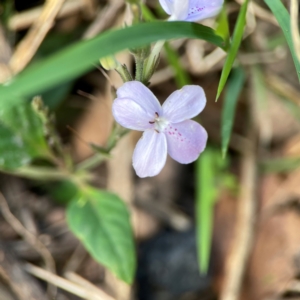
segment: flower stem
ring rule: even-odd
[[[135,79],[138,81],[143,82],[143,75],[144,63],[144,59],[139,58],[141,57],[135,56],[136,70]]]
[[[159,58],[160,52],[165,42],[165,40],[161,40],[156,43],[153,48],[150,55],[147,60],[145,65],[144,72],[143,71],[144,77],[143,75],[144,80],[148,82],[152,76],[155,70]]]
[[[86,170],[91,169],[97,166],[109,157],[107,154],[107,156],[103,154],[97,153],[90,157],[78,164],[77,163],[76,170]]]

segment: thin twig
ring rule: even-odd
[[[78,246],[77,246],[68,260],[65,264],[63,268],[63,273],[71,272],[75,272],[80,266],[86,257],[87,253],[85,249],[81,243],[79,242]]]
[[[298,28],[299,21],[298,17],[299,13],[299,0],[291,0],[290,6],[291,24],[291,30],[292,36],[295,52],[299,61],[300,61],[300,43],[299,26]]]
[[[21,289],[19,289],[19,286],[14,283],[9,276],[4,268],[3,269],[1,265],[0,267],[0,277],[5,284],[7,284],[15,295],[20,300],[28,300],[24,296]]]
[[[201,67],[193,66],[191,62],[196,60],[192,58],[194,57],[189,57],[189,53],[187,52],[186,57],[181,57],[180,62],[184,68],[189,70],[192,74],[196,76],[208,74],[222,69],[222,65],[220,63],[226,56],[226,52],[219,48],[217,48],[203,58],[199,58],[199,66]],[[274,50],[276,51],[257,52],[253,53],[239,54],[238,59],[241,64],[246,66],[251,65],[255,65],[259,63],[264,64],[269,64],[280,61],[285,57],[285,53]],[[155,72],[155,73],[151,79],[151,86],[157,85],[162,83],[171,79],[175,76],[174,70],[170,65],[164,68]]]
[[[22,41],[18,44],[17,48],[12,57],[10,61],[9,65],[13,74],[17,74],[18,73],[25,68],[25,67],[31,60],[35,54],[38,48],[44,39],[46,35],[53,25],[56,17],[61,7],[65,0],[48,0],[45,4],[42,12],[38,19],[34,23],[29,31]]]
[[[46,269],[54,273],[55,273],[55,262],[50,252],[44,244],[35,236],[24,227],[21,223],[11,212],[9,208],[5,198],[0,191],[0,207],[2,214],[4,218],[17,233],[30,245],[40,254],[44,261]],[[56,295],[56,288],[52,286],[49,286],[49,291],[53,297]]]
[[[288,100],[292,102],[300,107],[300,92],[283,78],[276,75],[272,72],[266,72],[265,74],[265,78],[266,82],[271,89]]]
[[[54,285],[79,297],[90,300],[115,300],[103,291],[98,289],[96,294],[94,290],[91,290],[78,285],[64,278],[63,278],[36,266],[27,263],[25,266],[26,271],[34,276]]]
[[[0,83],[4,83],[5,81],[11,77],[11,72],[8,66],[8,63],[11,56],[12,51],[8,40],[6,37],[4,28],[3,27],[0,22],[0,43],[1,47],[0,56]]]
[[[8,24],[8,28],[12,31],[24,30],[25,29],[29,27],[38,19],[41,14],[43,10],[43,6],[39,6],[28,10],[23,11],[12,16],[9,20]],[[61,18],[71,15],[75,14],[75,13],[83,10],[87,5],[86,1],[82,0],[66,0],[66,1],[62,6],[57,16],[58,19]]]
[[[91,38],[95,36],[100,32],[104,30],[109,24],[111,20],[115,20],[115,18],[120,9],[124,6],[124,1],[116,0],[112,0],[104,10],[99,13],[97,17],[84,34],[83,39],[87,39]]]
[[[279,27],[279,25],[275,17],[271,13],[260,6],[256,3],[255,2],[251,2],[251,6],[252,4],[254,14],[259,18],[267,22]],[[234,0],[241,5],[243,4],[244,0]]]
[[[64,275],[67,279],[76,284],[86,289],[87,290],[94,292],[96,294],[102,295],[103,293],[103,291],[98,287],[93,284],[79,275],[73,272],[68,272],[64,273]],[[107,298],[107,296],[110,298],[112,297],[105,294],[103,297]]]
[[[237,222],[235,226],[236,230],[234,243],[233,244],[227,262],[225,273],[225,279],[223,288],[220,299],[223,300],[235,300],[239,299],[240,292],[246,267],[251,249],[254,232],[254,225],[256,206],[256,185],[257,173],[256,146],[256,127],[254,123],[254,113],[250,104],[250,122],[247,137],[250,143],[248,148],[244,149],[244,153],[242,154],[241,179],[241,190],[239,200]]]

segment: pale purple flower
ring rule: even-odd
[[[224,1],[225,0],[159,0],[159,1],[165,12],[171,16],[169,20],[173,20],[189,21],[193,22],[196,21],[200,21],[217,15],[221,11]]]
[[[188,85],[176,91],[169,96],[162,106],[152,92],[140,82],[136,81],[131,81],[126,83],[117,90],[117,97],[114,101],[112,110],[116,121],[124,127],[134,130],[144,131],[143,135],[137,144],[133,154],[133,166],[138,176],[143,177],[154,176],[158,174],[164,166],[168,154],[175,160],[183,164],[187,164],[196,160],[201,152],[205,149],[207,138],[207,132],[200,124],[190,119],[196,116],[204,109],[206,102],[206,98],[202,88],[195,85]]]

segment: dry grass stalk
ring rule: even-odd
[[[39,6],[16,14],[12,16],[9,20],[8,24],[8,28],[12,31],[16,31],[23,30],[31,26],[40,16],[43,10],[43,6]],[[81,11],[88,6],[85,0],[66,0],[64,4],[62,6],[57,15],[57,19],[66,17],[67,16],[75,14]]]
[[[249,127],[247,135],[247,139],[249,140],[249,147],[244,149],[242,154],[241,175],[241,188],[237,212],[237,218],[235,237],[229,256],[227,259],[226,266],[224,283],[220,298],[222,300],[238,300],[240,295],[244,274],[246,270],[246,266],[251,252],[254,233],[254,227],[256,208],[257,159],[256,154],[256,140],[257,134],[255,114],[253,103],[253,101],[249,101],[250,113]]]
[[[291,27],[292,35],[294,46],[295,52],[299,61],[300,61],[300,43],[299,26],[298,28],[299,20],[299,0],[291,0],[290,7],[291,23]]]
[[[260,6],[256,3],[255,2],[251,2],[252,8],[254,13],[256,17],[260,18],[260,19],[272,24],[276,26],[280,26],[279,25],[275,17],[271,13]],[[243,4],[244,0],[234,0],[241,5]]]
[[[95,36],[106,28],[110,24],[112,20],[115,20],[116,16],[120,10],[121,10],[124,5],[124,1],[116,0],[111,0],[107,6],[100,12],[94,21],[89,27],[82,38],[87,39],[94,37]]]
[[[48,32],[52,27],[55,19],[63,4],[65,0],[48,0],[45,4],[40,16],[33,24],[31,28],[27,34],[24,38],[18,45],[9,62],[9,66],[13,74],[16,74],[23,70],[31,60],[35,54],[45,37]]]
[[[115,300],[113,298],[101,290],[97,288],[97,293],[89,288],[84,287],[74,283],[66,279],[56,275],[50,272],[38,267],[31,264],[26,264],[25,267],[28,273],[32,274],[32,275],[56,286],[75,295],[84,299],[91,300]]]
[[[21,223],[11,212],[4,196],[0,192],[0,207],[2,214],[4,218],[15,231],[30,245],[40,254],[44,261],[46,269],[55,274],[56,271],[55,262],[50,252],[44,244],[35,236],[24,227]],[[49,293],[54,297],[56,293],[56,288],[49,286]]]
[[[300,92],[289,83],[281,77],[278,76],[273,73],[266,73],[265,76],[266,81],[270,88],[274,91],[288,100],[299,106],[300,106]]]

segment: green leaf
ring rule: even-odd
[[[71,202],[77,194],[78,192],[78,187],[71,181],[65,180],[63,181],[51,183],[47,182],[47,184],[43,187],[48,194],[56,201],[60,204],[67,204]]]
[[[11,130],[2,124],[0,124],[0,137],[1,135],[0,144],[0,169],[11,170],[15,169],[23,165],[28,164],[31,160],[30,150],[26,148],[22,139],[19,135],[16,136]]]
[[[222,156],[225,157],[227,152],[233,125],[234,121],[236,106],[244,84],[245,82],[245,73],[242,68],[238,68],[233,71],[231,76],[229,79],[228,85],[224,101],[222,113],[221,133],[222,141]]]
[[[246,14],[249,1],[250,0],[245,0],[241,8],[234,31],[232,40],[231,44],[229,48],[228,54],[225,61],[220,80],[217,93],[216,99],[217,101],[219,97],[224,88],[236,57],[241,43],[244,31],[244,29],[246,22]]]
[[[215,181],[216,175],[216,162],[218,158],[216,153],[210,149],[206,149],[201,155],[196,164],[196,217],[197,247],[199,267],[202,273],[207,273],[209,263],[211,244],[213,218],[213,208],[217,195],[217,190]]]
[[[227,49],[230,43],[229,39],[230,37],[229,25],[228,20],[226,9],[225,5],[224,4],[220,14],[219,15],[217,21],[217,27],[215,31],[216,34],[221,36],[225,42],[226,46],[224,47]]]
[[[149,22],[155,20],[156,20],[156,18],[149,8],[143,3],[141,3],[141,4],[142,13],[144,20]]]
[[[61,103],[65,100],[67,96],[70,92],[74,83],[73,81],[69,82],[66,82],[57,86],[54,87],[49,90],[45,91],[41,94],[41,98],[43,99],[43,103],[51,110],[54,110],[58,108]]]
[[[184,22],[161,22],[157,21],[155,22],[138,24],[127,28],[116,30],[108,31],[92,39],[78,42],[77,44],[71,46],[52,56],[29,67],[10,81],[0,87],[0,95],[1,99],[0,106],[0,111],[4,108],[15,104],[19,102],[21,98],[25,98],[34,94],[38,94],[55,86],[62,83],[73,79],[93,68],[98,63],[99,59],[129,48],[137,48],[159,40],[167,40],[179,38],[191,38],[202,39],[212,43],[223,48],[223,41],[221,37],[215,34],[214,30],[208,27],[194,23]]]
[[[191,81],[189,75],[182,66],[180,62],[180,57],[175,50],[171,47],[169,43],[166,42],[164,46],[167,55],[167,59],[169,63],[173,69],[175,73],[175,80],[178,87],[178,88],[182,88],[185,85],[190,84]]]
[[[196,163],[196,229],[197,249],[199,268],[202,273],[207,273],[210,258],[212,234],[213,218],[214,213],[213,211],[214,205],[220,193],[225,189],[236,195],[238,188],[238,180],[233,174],[228,171],[229,163],[229,159],[222,159],[220,153],[217,149],[207,148],[200,156]]]
[[[82,242],[91,255],[100,263],[107,267],[119,278],[129,284],[133,282],[136,268],[135,249],[129,214],[127,207],[119,197],[111,193],[89,187],[75,198],[70,204],[67,209],[67,219],[69,226],[73,232]]]
[[[29,163],[33,158],[40,157],[47,157],[49,154],[48,146],[44,136],[42,123],[31,107],[30,103],[23,103],[15,107],[2,111],[0,119],[0,168],[3,169],[12,170]]]
[[[296,69],[299,81],[300,81],[300,62],[297,57],[295,50],[291,33],[291,25],[290,16],[288,12],[283,4],[280,0],[265,0],[265,2],[269,7],[272,11],[278,22],[283,32],[291,52],[292,56]]]

